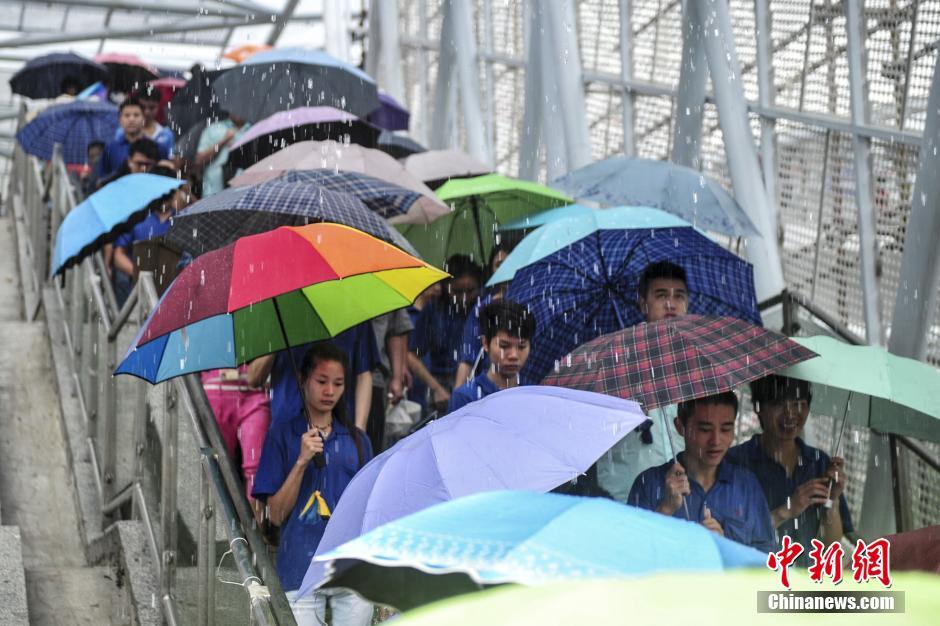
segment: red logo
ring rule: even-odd
[[[885,587],[891,587],[890,562],[890,544],[884,537],[867,543],[863,540],[858,540],[852,554],[851,566],[854,580],[858,582],[865,582],[871,579],[878,580]],[[834,584],[839,584],[843,577],[843,559],[846,553],[840,542],[834,542],[827,547],[819,539],[811,539],[812,549],[807,553],[811,563],[808,569],[810,580],[821,584],[826,577]],[[766,563],[769,569],[780,572],[781,584],[789,590],[790,586],[788,569],[804,551],[804,547],[787,536],[783,536],[780,551],[769,553]]]
[[[857,542],[852,557],[852,563],[853,577],[856,582],[863,582],[873,578],[881,582],[884,587],[891,587],[890,562],[890,544],[884,537],[866,544],[861,538]]]
[[[813,549],[808,553],[812,563],[808,569],[810,578],[813,582],[821,583],[824,576],[829,578],[834,584],[839,584],[842,579],[842,560],[845,553],[841,543],[833,542],[824,552],[825,544],[814,537],[812,541]]]
[[[767,561],[767,567],[772,570],[781,570],[781,582],[783,586],[789,589],[788,567],[794,563],[804,550],[801,544],[792,542],[791,538],[788,535],[783,537],[782,544],[782,549],[778,552],[773,552],[769,553]]]

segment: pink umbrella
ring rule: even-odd
[[[127,53],[104,53],[95,57],[95,61],[107,67],[111,77],[110,82],[113,90],[128,93],[138,88],[143,84],[155,79],[159,78],[159,71],[136,55]]]

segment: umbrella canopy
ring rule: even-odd
[[[50,53],[31,59],[10,78],[9,82],[12,92],[32,99],[55,98],[61,94],[62,81],[72,78],[81,90],[96,82],[104,79],[107,75],[107,70],[103,65],[70,52],[68,53]]]
[[[352,589],[368,600],[406,610],[444,598],[478,590],[482,586],[510,583],[537,585],[562,580],[643,575],[659,571],[717,571],[737,567],[762,567],[767,555],[713,533],[700,525],[609,500],[525,491],[496,491],[467,496],[437,505],[383,525],[317,558],[327,563],[327,579],[319,588],[342,587]]]
[[[328,190],[354,195],[373,211],[391,223],[416,224],[426,224],[443,215],[449,211],[448,207],[438,200],[431,198],[381,179],[357,172],[322,170],[299,170],[286,172],[276,179],[288,182],[312,183]]]
[[[219,104],[211,88],[212,82],[222,74],[225,70],[206,70],[197,65],[191,78],[186,85],[175,93],[167,108],[167,122],[176,135],[183,135],[198,124],[206,125],[211,122],[226,118],[227,114]],[[195,142],[198,146],[199,135],[195,135]]]
[[[599,336],[637,324],[645,320],[638,301],[638,284],[648,264],[667,261],[684,269],[688,294],[688,313],[704,315],[730,316],[761,324],[754,286],[752,266],[723,248],[695,229],[687,226],[670,228],[598,230],[516,271],[507,295],[510,299],[526,304],[537,320],[537,333],[533,340],[530,356],[523,372],[529,381],[540,380],[554,368],[556,361],[578,346]],[[569,220],[541,227],[564,236]]]
[[[432,188],[438,188],[450,179],[480,176],[492,172],[492,168],[457,149],[427,151],[409,156],[404,161],[405,168]]]
[[[56,274],[75,264],[146,217],[150,203],[167,195],[185,182],[175,178],[142,173],[123,176],[101,188],[71,210],[65,217],[56,234],[51,274]]]
[[[384,152],[395,159],[401,159],[413,154],[428,151],[425,147],[413,139],[407,136],[383,130],[380,134],[376,148]]]
[[[285,227],[239,239],[235,243],[200,256],[185,268],[170,286],[142,328],[115,373],[134,375],[154,383],[185,374],[211,369],[236,367],[262,355],[332,337],[344,330],[389,311],[409,306],[424,289],[448,275],[388,244],[347,226],[322,223],[298,227]]]
[[[438,503],[480,492],[507,489],[547,491],[576,478],[625,435],[646,419],[635,403],[601,395],[549,387],[521,386],[491,394],[425,426],[375,458],[354,476],[330,518],[316,553],[322,555],[365,532]],[[314,560],[300,589],[301,596],[321,581],[325,572],[323,563]]]
[[[379,90],[378,95],[380,104],[378,108],[371,112],[368,116],[368,121],[378,127],[387,131],[407,130],[409,126],[410,113],[404,106],[386,92]]]
[[[112,90],[125,93],[132,92],[148,82],[160,78],[160,71],[136,55],[127,53],[106,53],[95,56],[95,61],[107,67],[110,77],[108,81]]]
[[[383,152],[353,144],[345,145],[328,139],[328,141],[306,141],[293,144],[269,156],[248,168],[230,181],[230,185],[237,186],[255,184],[275,178],[287,171],[302,170],[331,169],[362,173],[387,181],[437,200],[434,192],[406,171],[402,164]]]
[[[300,226],[314,222],[331,222],[352,227],[391,243],[395,243],[390,226],[353,195],[329,190],[313,183],[274,180],[254,186],[229,188],[204,198],[188,207],[177,216],[165,237],[167,242],[194,256],[198,256],[230,244],[241,237],[265,232],[281,226]]]
[[[668,162],[618,156],[592,163],[554,181],[553,186],[579,199],[590,200],[612,205],[635,205],[656,207],[680,217],[700,228],[736,236],[755,235],[760,233],[743,209],[729,193],[716,181],[695,170]]]
[[[451,255],[460,253],[469,255],[479,263],[486,263],[494,242],[494,232],[499,225],[545,209],[568,204],[572,201],[560,193],[536,183],[509,178],[496,174],[490,174],[478,177],[450,180],[437,190],[438,197],[452,207],[452,212],[425,226],[405,226],[402,231],[424,258],[441,267]]]
[[[820,356],[781,371],[781,375],[814,383],[812,410],[842,418],[848,405],[847,418],[849,422],[881,431],[940,443],[940,371],[926,363],[894,355],[883,348],[872,346],[854,346],[826,336],[794,339]]]
[[[596,210],[580,207],[579,216],[554,220],[525,237],[510,253],[491,278],[488,284],[493,285],[511,280],[517,271],[601,230],[639,231],[647,237],[670,236],[676,228],[692,228],[689,223],[669,213],[646,207],[619,207],[603,210]],[[563,207],[532,216],[534,221],[546,213],[562,213],[571,207]],[[524,222],[528,217],[514,223]]]
[[[583,345],[561,360],[556,371],[545,378],[544,384],[598,392],[635,400],[648,410],[726,391],[814,357],[815,353],[782,335],[738,319],[688,315],[652,323],[643,323],[599,337]]]
[[[573,581],[533,587],[510,586],[442,601],[405,615],[395,623],[404,626],[479,626],[516,626],[522,624],[536,624],[540,626],[568,626],[572,624],[589,624],[593,626],[624,626],[631,623],[649,626],[688,624],[699,626],[725,626],[756,623],[799,625],[838,624],[848,626],[860,623],[859,615],[821,615],[810,612],[781,615],[756,615],[755,601],[760,591],[779,590],[779,574],[761,569],[723,573],[661,574],[630,579]],[[936,577],[928,574],[893,573],[891,590],[905,592],[903,612],[879,614],[875,620],[881,626],[928,626],[935,622],[940,606]],[[879,582],[856,583],[850,580],[837,586],[828,581],[821,583],[811,582],[805,571],[790,569],[790,579],[794,590],[819,593],[885,591]]]
[[[227,166],[234,168],[247,167],[289,145],[306,140],[323,140],[332,139],[344,144],[353,143],[369,147],[375,146],[379,133],[378,129],[351,114],[329,106],[318,106],[314,107],[303,107],[279,112],[254,124],[231,146]]]
[[[253,55],[262,52],[272,49],[272,46],[265,44],[244,44],[230,49],[223,54],[222,57],[239,63],[243,62]]]
[[[72,102],[48,107],[16,133],[16,139],[27,153],[47,161],[52,159],[54,144],[62,145],[62,155],[66,164],[86,164],[88,145],[93,142],[107,143],[113,139],[118,128],[117,107],[109,103],[90,100],[77,100]]]
[[[530,215],[509,223],[500,226],[499,231],[525,230],[534,229],[549,223],[566,218],[582,218],[593,219],[592,214],[600,209],[590,207],[579,204],[572,204]],[[682,219],[683,225],[691,225],[686,222]]]
[[[227,71],[212,84],[221,105],[232,114],[254,122],[288,109],[324,105],[332,106],[364,118],[379,106],[377,90],[374,80],[357,67],[341,61],[322,51],[302,48],[278,48],[254,54],[237,66]]]

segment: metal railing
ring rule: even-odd
[[[46,324],[61,323],[67,355],[54,350],[53,358],[67,358],[84,428],[87,453],[93,468],[103,527],[119,519],[135,519],[142,524],[153,565],[163,617],[168,624],[184,623],[179,594],[192,592],[191,587],[181,588],[177,583],[181,519],[196,519],[196,623],[215,624],[216,586],[217,581],[216,524],[225,528],[238,579],[248,602],[250,624],[294,625],[293,615],[244,492],[240,476],[230,458],[197,374],[154,385],[113,376],[119,349],[124,350],[134,325],[141,325],[159,300],[151,273],[142,272],[129,300],[119,310],[100,252],[64,272],[63,276],[48,280],[51,246],[60,223],[77,202],[70,176],[57,151],[51,163],[44,164],[16,146],[10,178],[9,198],[17,208],[16,218],[22,220],[21,271],[27,316],[35,320],[43,300],[43,289],[50,288],[61,316],[46,315]],[[198,506],[179,507],[182,461],[192,467],[198,483]],[[130,421],[133,425],[133,459],[130,476],[120,476],[119,459],[128,455],[118,434]],[[190,428],[185,438],[178,428],[181,414]],[[127,386],[135,388],[129,398]]]

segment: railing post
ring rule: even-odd
[[[212,497],[210,477],[205,462],[200,464],[200,521],[198,543],[197,577],[198,581],[198,618],[197,623],[203,626],[212,626],[215,622],[215,537],[216,523]],[[204,455],[209,454],[208,450],[204,451]]]
[[[147,443],[147,424],[150,417],[150,409],[147,399],[149,383],[141,380],[135,382],[135,392],[136,398],[134,416],[134,444],[135,456],[134,481],[140,485],[144,479],[145,473],[144,463]],[[139,293],[136,306],[137,319],[136,319],[138,328],[142,325],[149,312],[149,300],[144,296],[143,281],[139,281],[135,287]],[[136,501],[133,513],[135,519],[139,516],[140,512],[136,510]]]
[[[161,458],[160,512],[161,518],[160,529],[162,537],[161,550],[162,558],[160,591],[164,600],[173,596],[175,585],[177,539],[177,493],[179,400],[175,384],[165,384],[165,413],[163,422],[164,430],[162,439]]]
[[[87,424],[87,435],[94,444],[100,458],[98,449],[99,397],[99,360],[101,359],[99,341],[100,314],[91,298],[92,282],[97,278],[90,274],[86,265],[83,264],[71,270],[77,273],[76,280],[78,287],[79,300],[71,304],[77,313],[79,321],[76,325],[80,350],[78,363],[81,389],[86,402]],[[86,323],[89,331],[86,336],[85,329]],[[104,477],[98,475],[99,481]]]
[[[102,427],[101,458],[103,501],[109,503],[115,494],[117,433],[116,428],[116,398],[115,381],[112,373],[116,365],[116,348],[115,341],[108,338],[108,327],[99,313],[97,346],[98,358],[98,384],[101,391],[98,408],[99,422]],[[97,281],[102,280],[96,276]],[[107,315],[106,311],[102,314]]]

